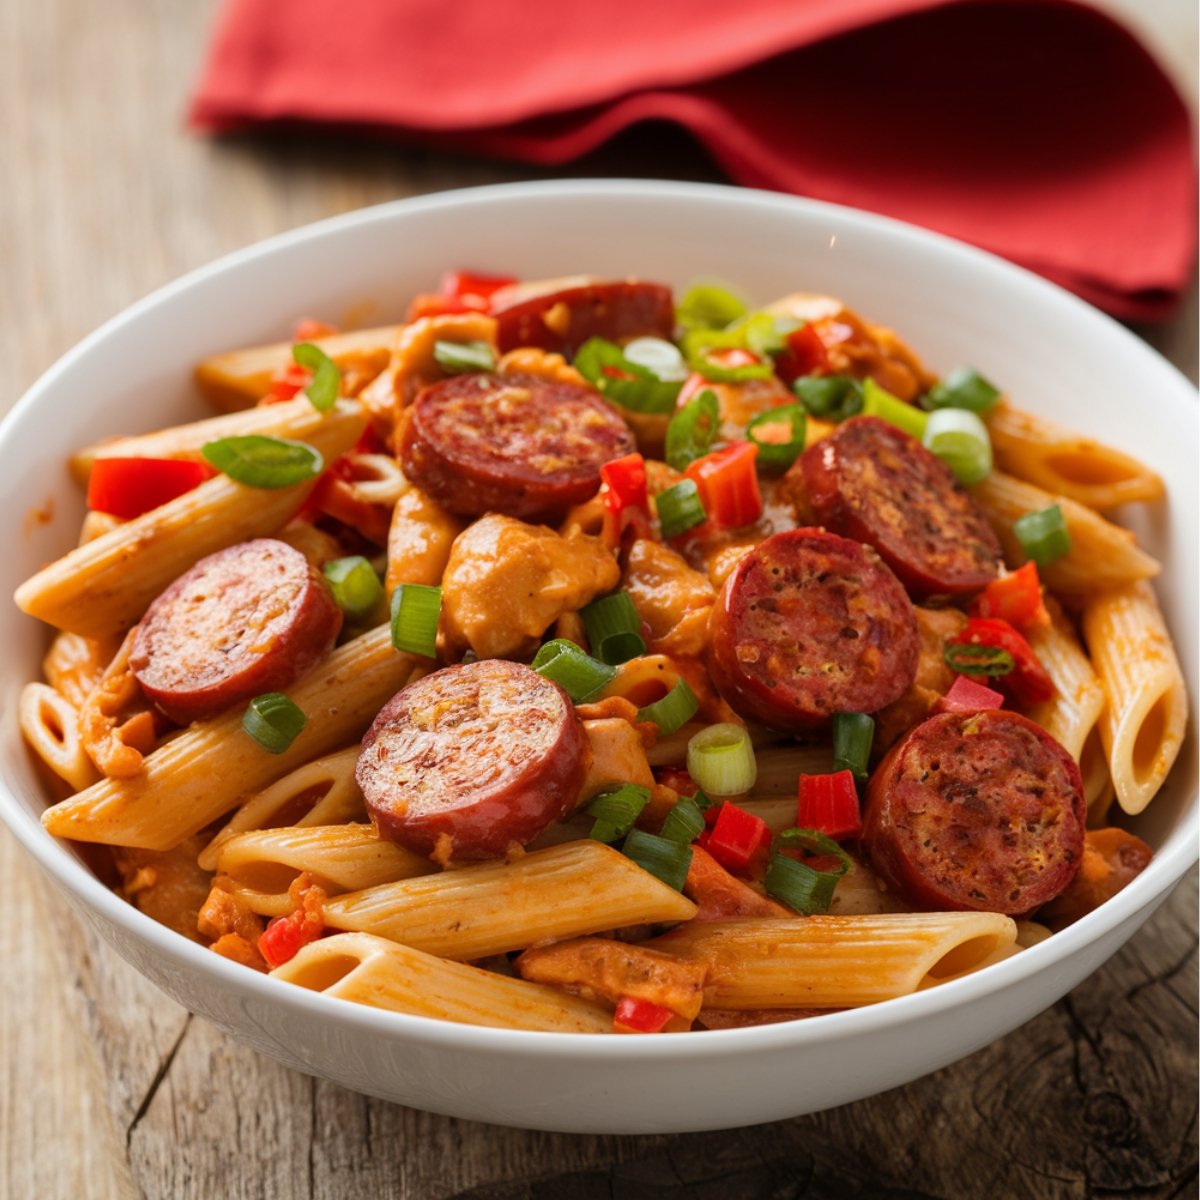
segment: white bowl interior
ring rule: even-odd
[[[584,181],[486,188],[401,202],[322,223],[233,255],[162,290],[104,326],[52,368],[8,417],[0,434],[0,501],[22,520],[0,569],[5,592],[73,544],[84,507],[64,467],[69,451],[107,435],[141,431],[208,414],[190,382],[193,363],[214,352],[287,337],[295,317],[311,314],[335,320],[369,309],[369,324],[401,318],[408,299],[454,265],[532,277],[587,273],[610,277],[633,275],[681,286],[700,277],[730,281],[760,303],[792,289],[832,293],[869,318],[894,327],[936,371],[969,362],[1002,386],[1016,403],[1087,431],[1149,462],[1169,480],[1170,503],[1124,516],[1165,565],[1158,586],[1194,699],[1197,693],[1197,404],[1184,378],[1120,326],[1029,274],[955,243],[881,219],[763,193],[699,185]],[[23,683],[37,676],[46,632],[10,605],[0,608],[0,635],[7,650],[0,676],[0,811],[19,837],[77,901],[86,901],[109,936],[171,991],[154,961],[290,1012],[317,1013],[325,1022],[375,1038],[392,1031],[424,1044],[528,1054],[566,1064],[574,1051],[545,1047],[547,1036],[463,1029],[387,1014],[350,1014],[346,1005],[311,996],[284,1001],[272,981],[243,979],[110,896],[37,824],[46,796],[17,730],[16,701]],[[1136,926],[1195,858],[1196,796],[1195,717],[1171,782],[1134,826],[1159,852],[1149,871],[1110,905],[1051,942],[988,971],[999,991],[1074,952],[1089,971]],[[865,1014],[843,1014],[811,1022],[662,1041],[640,1059],[664,1064],[719,1055],[718,1046],[793,1047],[815,1044],[825,1031],[887,1030],[890,1009],[898,1026],[990,989],[953,984]],[[512,1122],[616,1130],[627,1098],[580,1095],[577,1088],[552,1119],[514,1101],[504,1112]],[[1051,971],[1027,1017],[1077,981],[1072,972]],[[497,1120],[494,1110],[440,1097],[431,1090],[425,1104]],[[714,1123],[693,1105],[666,1129],[730,1123],[728,1108]],[[859,1096],[900,1080],[868,1069],[855,1077]],[[791,1095],[748,1118],[761,1120],[805,1110]],[[1019,1022],[1005,1016],[970,1035],[978,1046]],[[344,1081],[415,1103],[412,1092],[388,1091],[362,1074]],[[242,1025],[241,1035],[283,1055]],[[930,1052],[923,1070],[951,1060]],[[608,1041],[605,1055],[627,1057]]]

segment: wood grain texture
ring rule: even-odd
[[[924,1080],[842,1109],[723,1136],[583,1137],[498,1129],[400,1108],[294,1073],[228,1039],[163,996],[79,923],[5,833],[0,833],[0,1200],[67,1197],[295,1198],[364,1197],[591,1200],[595,1197],[719,1200],[729,1197],[1170,1197],[1196,1194],[1196,875],[1192,874],[1126,949],[1060,1004],[1009,1037]],[[677,133],[637,131],[565,172],[543,171],[322,134],[203,141],[183,132],[181,113],[215,4],[180,0],[9,0],[0,7],[0,136],[8,167],[0,201],[0,337],[7,368],[4,408],[54,359],[93,327],[151,289],[221,253],[297,224],[385,199],[457,186],[568,174],[720,179],[704,153]],[[1165,328],[1137,330],[1196,378],[1196,291],[1182,314]]]

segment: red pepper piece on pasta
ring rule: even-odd
[[[675,1015],[670,1008],[632,996],[623,996],[617,1004],[613,1020],[613,1031],[620,1033],[654,1033],[661,1032]]]
[[[932,711],[936,713],[955,712],[964,713],[998,709],[1003,706],[1004,697],[1001,693],[976,682],[965,676],[959,675],[955,680],[949,691],[936,702]]]
[[[828,372],[829,360],[825,345],[812,324],[806,324],[786,335],[785,349],[776,359],[776,372],[788,385],[798,378]]]
[[[720,807],[711,828],[697,840],[717,862],[730,871],[745,871],[755,859],[769,847],[771,839],[770,829],[761,818],[729,802],[725,802]]]
[[[280,403],[290,401],[312,382],[312,371],[291,360],[286,364],[277,369],[272,375],[267,395],[263,399],[265,403]]]
[[[648,520],[650,510],[644,457],[639,453],[635,452],[607,462],[600,467],[600,476],[605,486],[604,497],[605,506],[621,523],[627,515],[639,514]]]
[[[1021,630],[1048,625],[1050,618],[1043,601],[1036,562],[1029,561],[1016,570],[988,584],[970,605],[970,612],[976,617],[1001,619]]]
[[[762,515],[763,505],[755,464],[759,449],[753,442],[740,442],[698,458],[687,466],[685,475],[696,483],[701,502],[709,519],[721,527],[736,528],[751,524]]]
[[[797,826],[802,829],[814,829],[835,840],[858,837],[862,830],[861,810],[853,773],[847,769],[831,774],[813,775],[801,774],[799,778]]]
[[[308,872],[302,872],[289,888],[289,898],[295,907],[289,914],[271,919],[258,941],[258,951],[272,970],[289,961],[306,945],[320,937],[324,930],[323,903],[326,897],[323,889],[312,883]]]
[[[995,677],[998,684],[1020,707],[1051,699],[1056,692],[1053,682],[1027,640],[1008,622],[1000,619],[971,617],[962,632],[949,640],[949,645],[974,645],[990,647],[1006,652],[1013,660],[1013,669],[1006,674]]]
[[[96,458],[89,479],[87,502],[89,509],[126,519],[132,519],[190,491],[216,474],[209,464],[180,459],[133,458]]]

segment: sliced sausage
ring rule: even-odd
[[[342,614],[323,578],[299,551],[275,539],[259,539],[223,549],[201,560],[163,592],[149,607],[136,633],[129,665],[149,699],[179,725],[208,717],[265,692],[284,690],[328,653],[342,625]]]
[[[710,674],[724,698],[743,716],[780,729],[802,731],[826,724],[835,712],[874,712],[897,699],[913,682],[918,660],[919,634],[913,606],[897,579],[869,547],[825,531],[807,528],[773,534],[743,556],[727,579],[710,618]]]
[[[671,289],[663,285],[632,280],[608,282],[588,282],[545,293],[507,305],[500,296],[492,313],[497,323],[497,343],[501,354],[522,346],[531,346],[573,357],[576,351],[590,338],[596,336],[615,342],[646,335],[669,339],[674,332],[674,307]]]
[[[1086,808],[1079,768],[1068,752],[1040,726],[1018,714],[1001,709],[967,714],[946,712],[926,720],[889,752],[870,779],[862,839],[875,871],[902,897],[918,909],[994,911],[1016,917],[1027,915],[1061,893],[1076,875],[1083,853]]]
[[[514,843],[524,846],[573,806],[587,771],[589,753],[583,729],[564,690],[523,665],[496,658],[443,669],[405,687],[382,709],[364,739],[355,774],[380,836],[441,862],[502,858]]]
[[[976,592],[999,574],[1001,548],[987,520],[944,463],[906,433],[875,417],[856,417],[841,424],[832,435],[809,447],[786,476],[789,486],[799,493],[797,508],[828,529],[873,546],[916,599]]]
[[[406,477],[449,512],[472,518],[493,511],[529,521],[551,521],[561,518],[570,506],[587,500],[599,489],[601,465],[634,450],[634,437],[622,418],[595,393],[586,387],[523,374],[479,374],[460,375],[425,389],[410,408],[399,448]]]

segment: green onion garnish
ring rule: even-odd
[[[312,343],[306,342],[293,345],[291,354],[295,363],[312,371],[314,376],[305,391],[314,409],[320,412],[329,411],[337,401],[341,380],[340,370],[330,357],[319,347]]]
[[[664,381],[652,371],[628,358],[616,344],[594,336],[584,343],[576,353],[573,365],[602,395],[618,406],[635,412],[665,414],[673,412],[681,384],[678,380]]]
[[[986,426],[976,414],[961,408],[939,408],[927,414],[923,444],[947,465],[960,483],[968,485],[980,482],[991,472],[993,460],[991,443]]]
[[[642,868],[676,890],[682,890],[691,863],[692,851],[690,846],[633,828],[627,837],[622,848],[625,855]]]
[[[618,665],[644,653],[646,648],[641,632],[642,623],[628,591],[620,591],[594,601],[579,610],[593,655],[605,664]]]
[[[494,350],[490,343],[480,340],[461,342],[446,340],[437,340],[434,344],[433,353],[435,360],[447,374],[455,374],[492,371],[496,364],[496,358]]]
[[[920,400],[921,406],[928,410],[947,408],[963,409],[982,414],[993,408],[1000,398],[1000,391],[971,367],[961,367],[952,371],[940,382],[934,385]]]
[[[664,820],[660,835],[667,840],[687,845],[692,843],[705,827],[705,821],[702,811],[693,799],[681,797]]]
[[[689,367],[709,380],[723,382],[739,382],[770,378],[774,373],[774,366],[768,361],[753,361],[738,365],[725,365],[712,356],[724,349],[748,350],[744,337],[740,334],[727,331],[699,330],[685,335],[683,349]]]
[[[247,486],[270,490],[302,483],[319,475],[324,467],[323,456],[314,448],[301,442],[258,435],[245,435],[226,438],[206,443],[201,449],[202,456],[213,466],[232,479]]]
[[[797,403],[770,409],[756,416],[746,428],[746,438],[759,447],[757,465],[772,470],[787,470],[804,449],[806,440],[807,418],[806,410],[802,404]],[[786,441],[764,440],[756,435],[755,431],[761,429],[766,430],[781,426],[787,424],[788,434]]]
[[[442,602],[442,588],[435,586],[412,584],[400,584],[393,592],[391,607],[391,641],[395,650],[436,658],[436,638]]]
[[[841,862],[841,868],[836,874],[844,874],[852,868],[854,862],[836,840],[816,829],[792,827],[780,832],[776,838],[776,844],[791,848],[799,848],[814,856],[834,856]]]
[[[684,679],[680,678],[669,692],[659,700],[639,709],[637,715],[637,720],[651,722],[657,725],[660,736],[665,737],[675,732],[688,722],[695,714],[699,707],[697,699]]]
[[[812,416],[836,422],[842,421],[861,412],[863,405],[863,393],[861,384],[851,377],[839,375],[824,376],[806,376],[796,379],[792,386],[793,392]]]
[[[745,728],[736,724],[722,723],[707,727],[696,734],[689,740],[687,752],[687,768],[690,776],[702,790],[710,796],[726,796],[743,794],[751,789],[757,776],[757,767],[752,744]]]
[[[1026,514],[1013,523],[1013,531],[1028,558],[1041,567],[1067,554],[1071,548],[1071,537],[1060,506],[1055,504],[1044,509]]]
[[[560,685],[575,703],[583,703],[599,693],[616,676],[616,669],[589,656],[577,644],[565,639],[555,639],[540,647],[532,663],[532,668],[544,677]]]
[[[346,615],[352,618],[365,616],[376,606],[383,592],[383,586],[376,571],[364,556],[351,556],[329,562],[323,567],[323,572],[338,605]]]
[[[918,440],[923,438],[929,416],[922,410],[902,401],[868,377],[863,382],[863,414],[880,418]]]
[[[660,380],[671,382],[682,382],[687,378],[688,368],[678,347],[673,343],[657,337],[645,336],[631,340],[623,348],[624,357],[629,361],[650,371]]]
[[[243,717],[242,728],[271,754],[281,754],[288,749],[306,725],[306,715],[289,697],[277,692],[270,692],[251,699]]]
[[[705,522],[707,516],[695,480],[685,479],[679,483],[655,495],[655,504],[660,523],[662,537],[667,540]]]
[[[867,778],[869,757],[875,729],[874,719],[867,714],[855,712],[835,713],[832,720],[833,762],[832,773],[848,769],[860,783]]]
[[[959,674],[995,677],[1006,675],[1013,671],[1015,664],[1013,657],[1008,651],[998,647],[972,643],[954,643],[946,646],[944,650],[944,660],[951,669]]]
[[[834,855],[840,860],[836,870],[820,871],[787,855],[777,853],[772,856],[763,880],[766,892],[803,915],[812,915],[828,912],[838,882],[851,866],[851,860],[836,842],[814,830],[790,829],[780,834],[777,841],[785,845],[797,845],[821,855]]]
[[[721,329],[747,313],[747,306],[740,298],[727,288],[712,284],[693,286],[686,291],[676,306],[676,320],[684,330],[703,329]]]
[[[712,390],[706,388],[697,393],[670,419],[665,436],[665,461],[677,471],[683,471],[691,462],[707,453],[717,434],[719,423],[719,407],[716,395]]]
[[[625,784],[620,787],[599,793],[586,807],[584,811],[595,819],[589,838],[608,843],[615,842],[627,834],[650,799],[650,789],[632,784]]]

